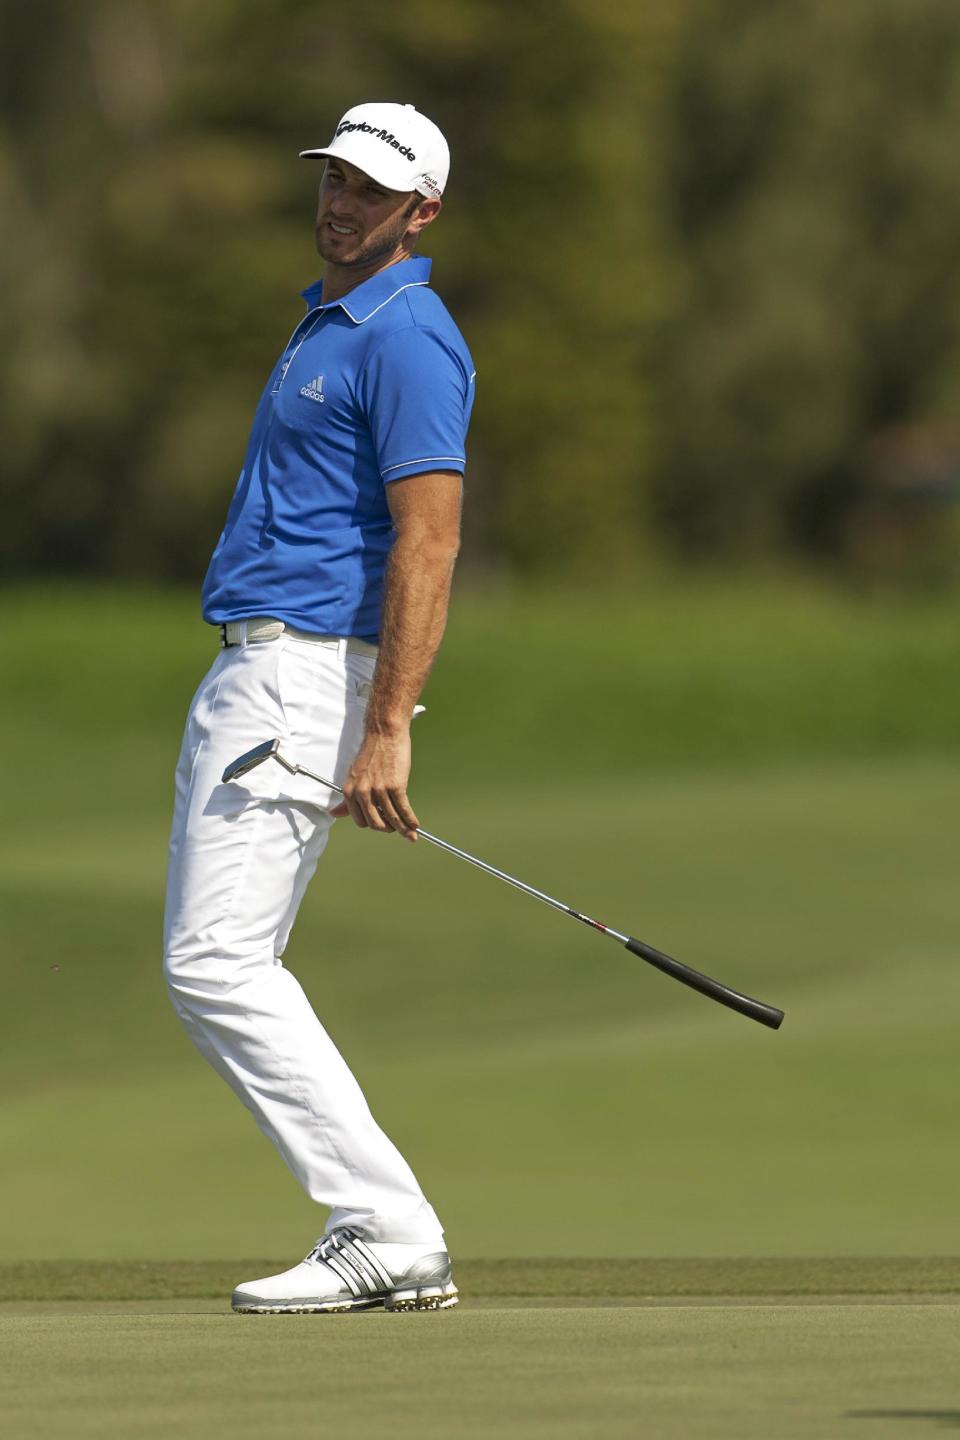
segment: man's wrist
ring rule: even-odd
[[[372,714],[368,711],[366,719],[365,732],[368,736],[375,736],[388,739],[401,738],[409,731],[412,715],[406,714],[376,713]]]

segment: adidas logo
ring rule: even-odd
[[[320,403],[324,403],[325,399],[323,392],[323,376],[321,375],[315,379],[302,387],[299,392],[300,395]]]

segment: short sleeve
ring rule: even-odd
[[[465,444],[473,396],[473,378],[454,349],[433,330],[415,325],[389,335],[365,366],[361,389],[381,476],[384,483],[429,470],[450,470],[462,473],[465,468]]]

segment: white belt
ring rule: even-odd
[[[378,647],[357,637],[341,637],[304,631],[272,617],[254,617],[243,620],[226,622],[219,625],[221,648],[254,643],[264,643],[274,640],[284,633],[295,639],[337,650],[343,653],[353,653],[375,658],[378,653]]]

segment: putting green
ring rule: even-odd
[[[0,1403],[9,1440],[57,1440],[235,1436],[243,1440],[288,1433],[371,1437],[404,1430],[435,1440],[461,1436],[505,1440],[592,1440],[595,1436],[671,1440],[877,1440],[913,1436],[960,1423],[956,1380],[956,1296],[921,1302],[910,1298],[767,1300],[739,1296],[631,1301],[615,1293],[574,1301],[535,1295],[506,1301],[494,1295],[446,1314],[391,1316],[380,1312],[344,1317],[235,1317],[222,1302],[193,1300],[34,1302],[0,1304]]]

